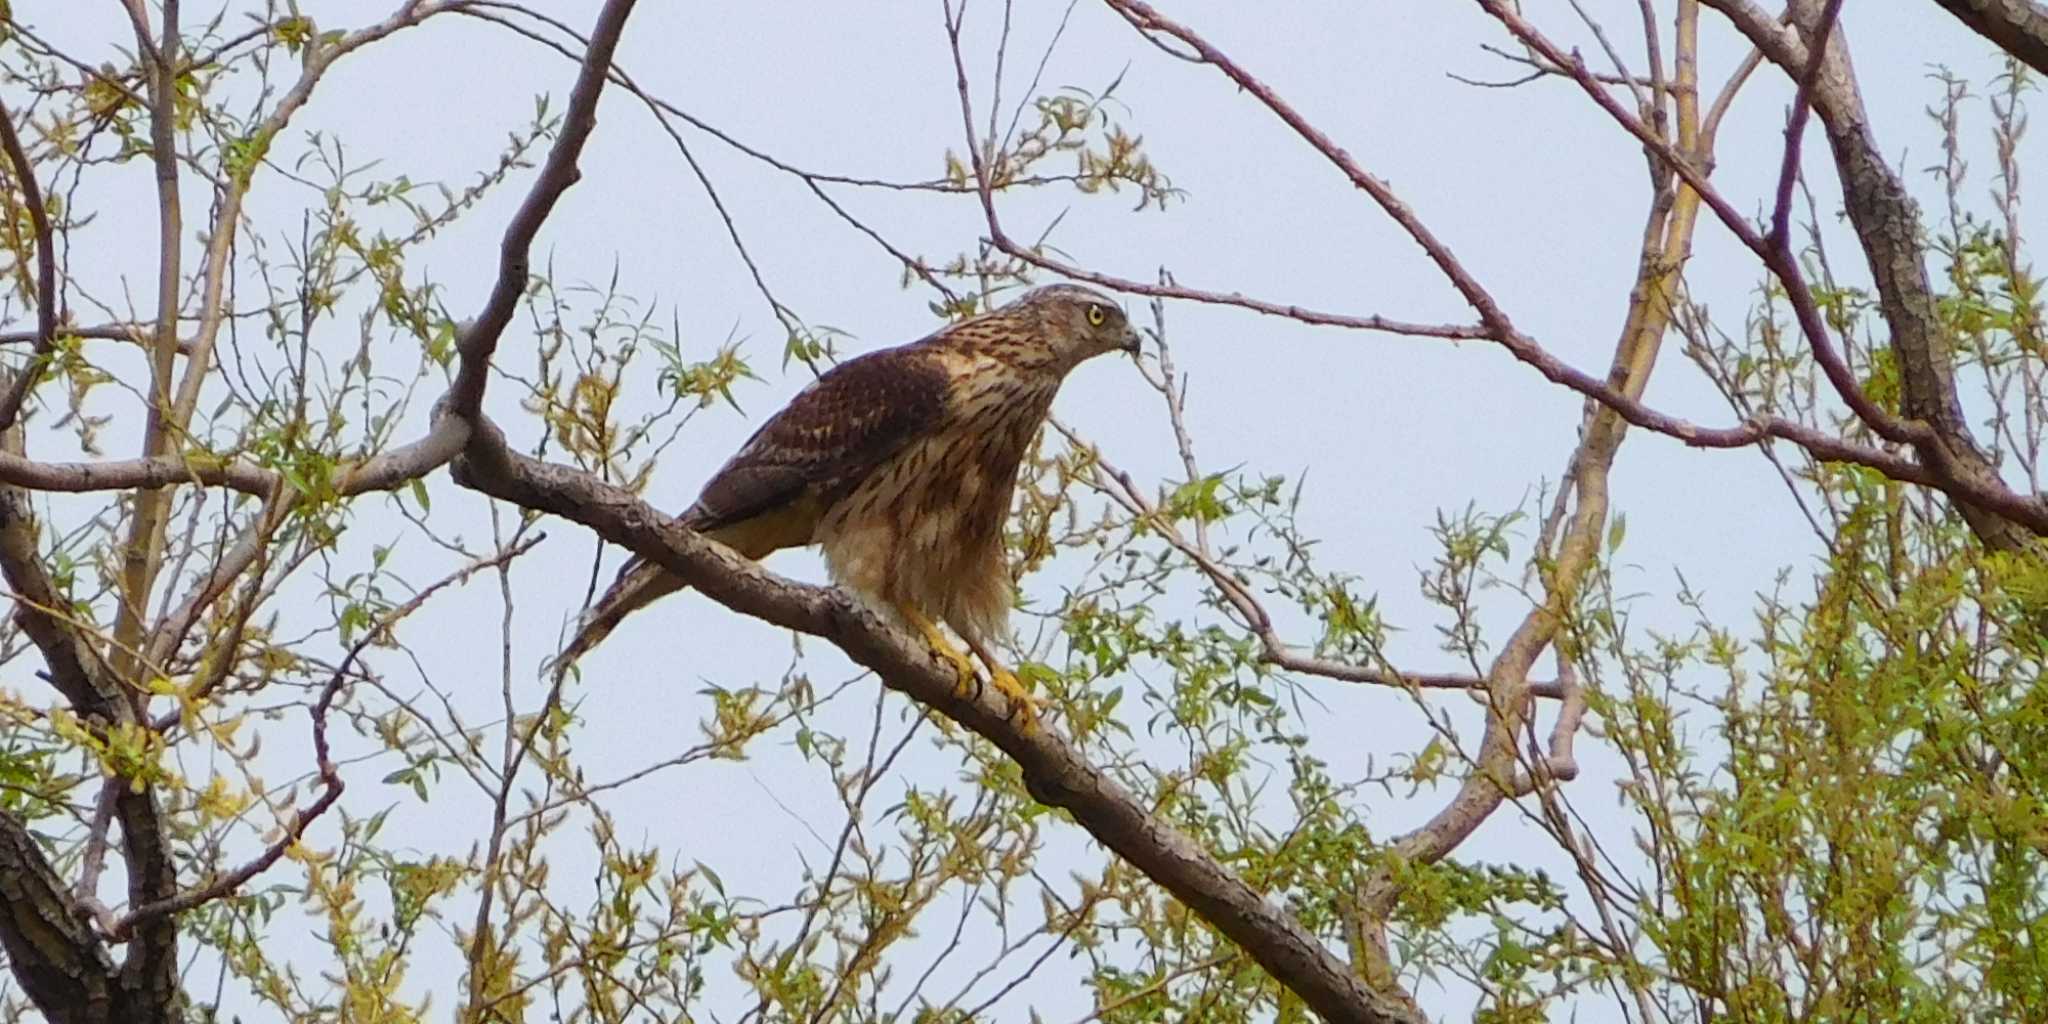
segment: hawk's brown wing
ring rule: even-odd
[[[682,521],[717,538],[752,559],[781,548],[808,543],[818,515],[883,462],[939,423],[945,404],[949,376],[924,344],[915,343],[859,356],[828,370],[767,421],[713,477]],[[632,612],[682,587],[681,581],[636,556],[625,564],[615,582],[592,607],[555,663],[563,671]]]
[[[927,348],[915,343],[862,355],[830,369],[767,420],[707,484],[684,520],[696,529],[709,531],[731,526],[811,496],[827,506],[911,441],[936,427],[943,413],[949,376]]]

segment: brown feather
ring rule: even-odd
[[[942,415],[948,380],[944,369],[930,358],[920,342],[865,354],[830,369],[791,400],[790,404],[767,420],[706,486],[690,512],[711,528],[738,522],[809,493],[830,504],[912,439],[930,429]]]
[[[887,610],[944,621],[974,645],[1001,629],[1012,597],[1002,534],[1022,458],[1040,429],[1062,380],[1081,360],[1112,350],[1136,351],[1137,335],[1105,296],[1074,285],[1057,285],[1033,291],[1005,307],[943,329],[920,341],[863,355],[827,371],[766,422],[712,478],[683,520],[755,560],[782,548],[819,543],[835,580]],[[604,638],[624,616],[683,586],[657,567],[633,558],[592,610],[556,663],[564,668]]]
[[[947,388],[945,371],[914,343],[858,356],[827,371],[767,420],[715,475],[682,520],[757,561],[776,550],[809,544],[822,510],[940,418]],[[566,668],[609,635],[623,618],[684,586],[657,566],[635,557],[627,562],[610,588],[586,613],[575,634],[554,661],[558,668]]]

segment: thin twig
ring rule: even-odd
[[[283,826],[282,834],[254,857],[204,885],[133,909],[116,924],[108,938],[112,941],[125,941],[138,925],[157,917],[179,913],[229,895],[276,863],[339,798],[346,787],[331,756],[327,730],[329,712],[348,679],[348,673],[364,650],[374,643],[385,641],[396,624],[413,613],[443,589],[466,582],[474,573],[503,566],[545,540],[545,534],[538,534],[491,557],[474,562],[430,585],[379,619],[346,653],[325,684],[311,712],[313,746],[321,792],[311,803],[295,810]]]
[[[1772,247],[1790,254],[1790,221],[1795,183],[1799,175],[1802,137],[1810,117],[1810,99],[1815,81],[1821,72],[1830,36],[1838,18],[1843,0],[1828,0],[1814,33],[1806,66],[1798,79],[1785,134],[1786,138],[1770,221],[1770,231],[1767,240]]]
[[[11,114],[4,105],[0,105],[0,145],[4,147],[35,234],[37,268],[35,286],[37,325],[32,356],[0,398],[0,432],[13,427],[28,393],[34,388],[55,346],[60,315],[54,234],[32,164],[16,133]]]
[[[456,378],[443,400],[446,410],[459,420],[472,421],[479,415],[492,356],[518,302],[529,284],[531,244],[559,199],[582,175],[576,163],[595,125],[596,105],[610,74],[612,57],[635,0],[608,0],[598,18],[558,136],[524,201],[508,224],[501,241],[498,272],[482,311],[462,330],[458,344],[462,357]]]

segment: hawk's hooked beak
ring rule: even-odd
[[[1136,329],[1127,325],[1121,350],[1135,358],[1139,356],[1141,349],[1141,337]]]

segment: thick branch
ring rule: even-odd
[[[1933,0],[1936,4],[1948,11],[1972,30],[2038,72],[2048,73],[2048,9],[2032,0]]]
[[[1151,815],[1137,798],[1047,730],[1025,731],[1012,719],[1002,698],[989,691],[970,698],[957,695],[955,672],[909,635],[884,623],[839,590],[789,582],[684,528],[628,493],[570,468],[541,463],[508,450],[495,427],[480,420],[470,447],[451,467],[457,482],[499,499],[575,521],[673,572],[698,591],[740,613],[831,641],[856,662],[874,670],[887,686],[909,695],[988,739],[1017,761],[1030,792],[1042,803],[1067,810],[1091,834],[1212,923],[1327,1020],[1347,1022],[1415,1021],[1419,1019],[1390,998],[1374,992],[1285,910],[1273,905],[1189,838]]]
[[[116,800],[116,815],[121,824],[123,859],[128,873],[127,900],[130,906],[147,906],[169,898],[177,891],[177,877],[153,786],[138,791],[125,785]],[[176,1020],[173,1010],[180,998],[178,977],[177,926],[173,918],[163,917],[142,923],[127,934],[128,944],[120,972],[121,987],[138,1008],[149,1007],[153,1016],[130,1018]]]
[[[278,474],[248,463],[236,461],[207,461],[170,455],[134,459],[91,462],[41,462],[11,453],[0,451],[0,482],[37,491],[76,493],[116,490],[151,489],[186,483],[224,487],[258,496],[269,494],[278,483]]]
[[[44,656],[50,680],[81,718],[95,727],[136,721],[136,709],[122,689],[118,677],[71,619],[69,602],[53,585],[43,561],[27,493],[14,486],[0,486],[0,567],[14,598],[16,621]],[[154,791],[123,786],[113,808],[120,824],[130,905],[143,905],[166,897],[176,889],[175,867],[168,850]],[[175,925],[166,918],[136,931],[123,961],[117,983],[126,1012],[111,1019],[146,1021],[169,1018],[176,1001],[177,939]],[[19,450],[20,432],[18,428],[5,434],[5,448]]]
[[[0,486],[0,576],[4,576],[14,607],[14,620],[44,657],[49,681],[80,716],[114,723],[132,718],[132,709],[122,697],[97,649],[82,639],[80,630],[70,621],[70,600],[56,590],[44,565],[38,539],[38,528],[27,495],[13,486]]]
[[[92,462],[40,462],[11,451],[0,450],[0,482],[36,491],[76,493],[157,488],[181,484],[221,487],[264,498],[285,486],[279,473],[245,461],[204,454],[175,455]],[[350,497],[376,490],[392,490],[434,471],[460,451],[468,435],[460,420],[442,418],[420,439],[357,462],[347,462],[336,468],[327,483],[335,497]]]
[[[93,932],[88,915],[69,896],[32,835],[10,814],[0,811],[0,949],[5,951],[11,972],[27,996],[53,1024],[81,1024],[122,1019],[113,1012],[117,992],[114,965],[105,946]]]

